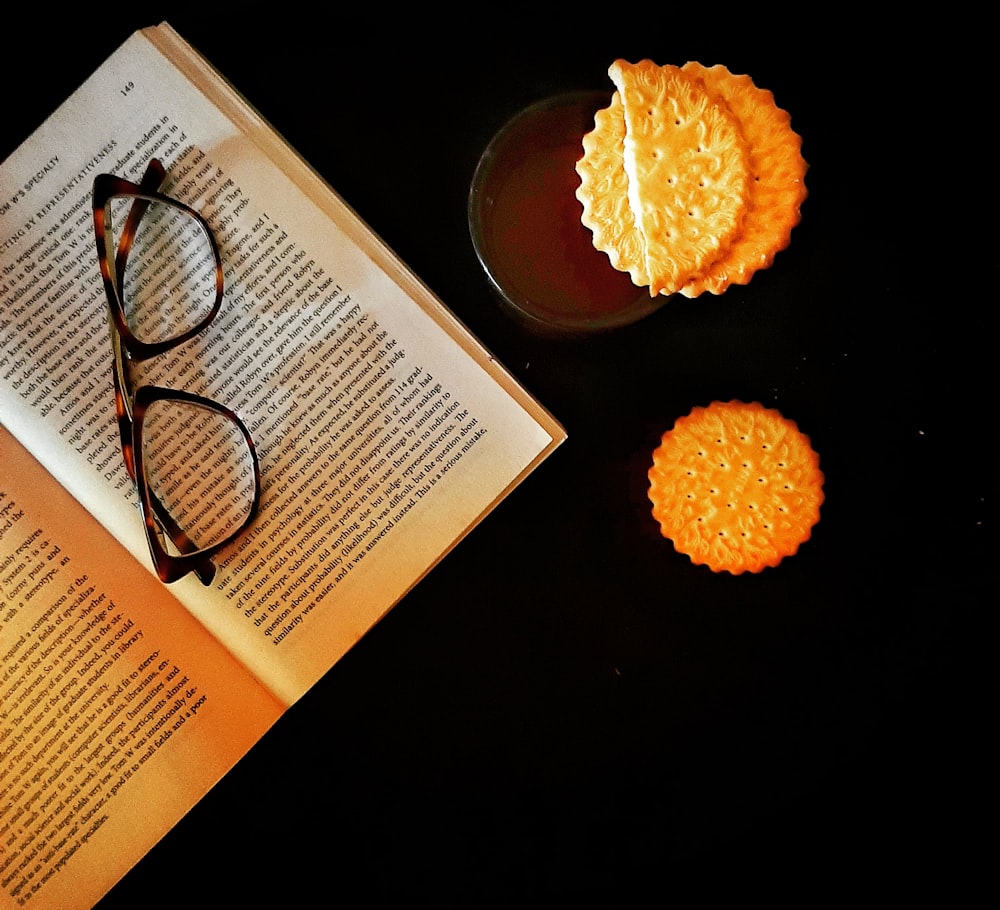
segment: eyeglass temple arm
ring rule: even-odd
[[[115,396],[123,458],[130,476],[135,481],[134,455],[132,437],[132,417],[128,403],[131,397],[131,390],[123,389],[120,379],[125,381],[128,368],[118,333],[112,329],[111,335],[114,352],[113,372]],[[120,239],[115,257],[115,277],[119,299],[122,297],[126,262],[132,246],[138,225],[149,204],[145,199],[135,199],[120,233]],[[154,158],[150,161],[139,185],[141,192],[156,192],[165,180],[165,169],[159,159]]]
[[[114,370],[115,388],[123,458],[130,476],[135,480],[135,467],[133,425],[126,403],[127,398],[119,382],[119,372],[124,373],[126,368],[119,340],[115,336],[116,346],[115,355],[121,367]],[[138,226],[149,204],[147,200],[136,198],[121,229],[115,260],[115,273],[119,284],[118,291],[122,293],[122,283],[126,264]],[[194,553],[198,548],[177,524],[154,492],[150,489],[149,496],[152,507],[161,526],[181,553]],[[158,192],[167,173],[158,158],[150,161],[139,185],[142,192]],[[216,568],[209,558],[196,565],[194,570],[203,584],[209,584],[214,576]]]
[[[130,476],[135,481],[132,417],[128,403],[131,399],[131,389],[123,389],[121,380],[127,381],[126,376],[128,367],[118,333],[112,329],[111,336],[114,350],[113,373],[116,408],[123,458]],[[134,200],[120,233],[118,248],[115,257],[115,278],[119,300],[123,295],[125,267],[134,239],[138,225],[149,204],[148,200],[138,199]],[[165,169],[159,159],[153,158],[149,163],[139,184],[140,192],[156,192],[165,180]]]

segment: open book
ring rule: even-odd
[[[0,167],[0,907],[91,906],[236,763],[278,718],[471,529],[566,438],[563,430],[241,97],[167,24],[137,32]],[[108,172],[138,183],[153,157],[166,166],[164,191],[201,213],[217,237],[225,280],[223,310],[201,335],[152,361],[145,380],[211,397],[241,414],[257,446],[261,480],[260,512],[247,530],[214,558],[218,570],[208,586],[192,574],[165,586],[153,574],[135,489],[123,461],[114,407],[107,303],[96,256],[91,194],[95,175]]]

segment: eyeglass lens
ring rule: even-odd
[[[216,281],[216,262],[211,241],[203,225],[183,209],[165,202],[140,200],[137,204],[145,208],[131,244],[122,244],[122,231],[129,228],[128,214],[136,200],[132,197],[112,197],[110,204],[113,250],[128,250],[127,261],[118,263],[118,276],[125,316],[131,330],[139,340],[150,343],[170,340],[196,325],[208,315],[215,301]]]
[[[151,494],[157,498],[186,537],[199,550],[216,545],[240,529],[249,516],[255,493],[255,480],[252,453],[241,431],[226,414],[206,407],[170,398],[152,402],[144,414],[141,443],[143,470]],[[170,552],[170,540],[163,540]]]

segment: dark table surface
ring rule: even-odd
[[[394,14],[319,18],[304,7],[165,16],[229,78],[568,429],[569,440],[311,690],[250,753],[101,903],[101,910],[166,905],[304,907],[413,898],[440,905],[606,896],[619,907],[645,891],[661,899],[725,885],[759,896],[791,889],[807,907],[832,891],[875,887],[890,895],[962,888],[986,858],[970,824],[982,812],[986,705],[982,615],[994,601],[992,499],[985,478],[993,474],[985,310],[964,266],[941,284],[927,274],[950,228],[929,211],[943,201],[909,169],[932,130],[901,102],[924,61],[913,41],[816,14],[809,31],[754,13],[748,22],[670,10],[630,25],[628,7],[587,26],[571,8],[547,25],[516,12]],[[717,298],[679,299],[638,325],[588,341],[533,338],[498,310],[477,264],[466,225],[466,196],[478,155],[504,121],[527,103],[570,88],[611,89],[606,67],[617,57],[680,64],[691,58],[749,74],[790,112],[810,167],[802,222],[772,268]],[[646,472],[660,435],[692,407],[730,398],[758,400],[797,421],[821,456],[827,498],[812,539],[778,568],[735,578],[694,566],[661,537],[646,498]],[[133,29],[156,20],[117,12],[111,21],[18,26],[7,34],[3,158]],[[911,220],[914,197],[929,210]]]

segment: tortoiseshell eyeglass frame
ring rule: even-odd
[[[213,232],[200,214],[182,202],[159,192],[167,174],[160,160],[152,158],[139,184],[106,173],[96,176],[93,187],[93,214],[98,260],[106,294],[113,359],[114,397],[124,464],[135,485],[152,562],[160,580],[170,584],[193,571],[205,586],[211,584],[217,570],[211,559],[247,529],[260,510],[261,478],[256,448],[247,427],[234,411],[211,399],[190,392],[151,385],[135,385],[129,363],[145,361],[178,347],[206,329],[220,311],[224,293],[223,270],[219,251]],[[237,427],[247,445],[253,465],[254,495],[246,518],[223,539],[205,548],[197,546],[174,521],[165,506],[150,488],[144,473],[142,439],[144,417],[149,407],[159,401],[175,401],[193,405],[221,414]],[[216,275],[214,303],[205,317],[176,336],[152,343],[137,338],[128,325],[124,297],[124,273],[138,226],[150,203],[162,203],[181,211],[197,221],[205,231],[214,253]],[[114,250],[114,233],[111,229],[111,200],[117,197],[132,198],[132,205],[119,233],[118,248]],[[162,535],[168,536],[181,555],[168,553]]]

